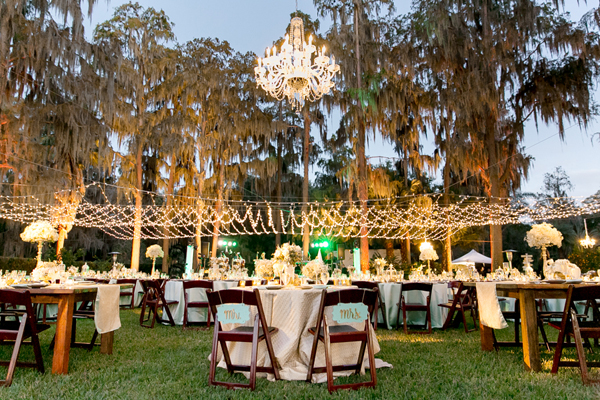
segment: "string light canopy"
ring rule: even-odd
[[[376,239],[417,239],[441,240],[465,228],[486,225],[528,224],[550,220],[600,214],[600,196],[593,196],[582,201],[560,198],[528,201],[503,199],[499,202],[490,203],[488,198],[461,196],[451,206],[446,206],[438,194],[419,196],[409,196],[368,201],[366,213],[361,210],[361,203],[357,201],[311,202],[258,202],[229,200],[221,202],[213,199],[179,196],[173,196],[175,205],[143,205],[141,212],[141,238],[154,240],[201,237],[209,237],[216,233],[221,236],[264,235],[280,233],[302,236],[305,230],[312,236],[347,239],[365,237]],[[132,199],[116,204],[109,199],[101,183],[88,184],[100,189],[103,197],[99,203],[92,203],[84,197],[81,201],[70,205],[67,220],[62,222],[79,227],[99,229],[118,239],[129,240],[133,238],[135,229],[136,209]],[[0,196],[0,218],[28,224],[38,220],[47,220],[54,224],[61,222],[60,216],[65,214],[65,207],[60,204],[44,202],[33,196]],[[151,198],[164,196],[158,193],[149,193]],[[65,194],[60,192],[48,199],[60,197]]]
[[[582,247],[586,248],[590,248],[594,246],[596,242],[595,239],[589,237],[588,232],[587,226],[586,219],[584,219],[585,234],[585,238],[580,240],[580,243]]]
[[[334,86],[333,78],[340,69],[336,63],[333,55],[329,57],[325,55],[326,50],[324,45],[319,51],[312,43],[312,34],[306,43],[304,37],[304,26],[302,18],[295,17],[291,19],[289,32],[286,36],[280,52],[278,54],[276,46],[266,49],[264,60],[258,57],[258,65],[255,69],[255,74],[258,86],[262,87],[267,93],[278,100],[286,98],[296,112],[300,111],[305,101],[314,102],[329,92]]]

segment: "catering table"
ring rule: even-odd
[[[379,289],[382,295],[384,304],[380,309],[380,313],[385,312],[387,319],[387,328],[392,330],[396,326],[398,315],[398,304],[400,300],[400,295],[402,283],[379,283]],[[430,305],[432,328],[441,328],[446,320],[448,309],[438,306],[438,304],[447,303],[449,298],[447,283],[434,283],[433,285]],[[407,314],[408,324],[425,325],[426,312],[409,312]],[[411,291],[406,294],[406,302],[426,304],[426,292],[421,292]],[[382,314],[377,319],[383,321]]]
[[[58,308],[55,343],[53,356],[52,371],[53,374],[67,374],[69,362],[71,341],[73,314],[75,307],[75,303],[83,301],[95,301],[97,292],[97,285],[81,285],[69,287],[58,285],[50,285],[50,286],[38,289],[28,289],[31,294],[32,302],[36,304],[57,304]],[[103,354],[112,354],[113,348],[114,332],[109,332],[101,334],[101,345],[100,352]]]
[[[166,282],[164,292],[166,301],[174,300],[179,302],[170,306],[170,310],[176,325],[183,325],[184,311],[184,301],[183,280],[170,280]],[[205,322],[207,319],[207,308],[188,308],[188,322]],[[206,291],[202,288],[188,289],[188,301],[207,301]],[[225,281],[218,280],[213,282],[214,291],[227,289],[238,286],[238,281],[231,280]]]
[[[316,325],[322,293],[322,289],[314,289],[286,288],[278,290],[271,290],[265,289],[260,291],[265,317],[268,324],[280,330],[271,337],[276,358],[280,368],[280,378],[284,380],[305,380],[307,375],[313,340],[313,336],[307,330]],[[333,359],[334,364],[350,364],[355,363],[361,343],[333,343],[332,347]],[[251,343],[227,343],[233,364],[250,364]],[[262,366],[268,365],[269,359],[264,342],[260,342],[259,347],[257,365]],[[323,347],[319,344],[315,366],[325,366],[325,361]],[[313,382],[326,382],[326,373],[313,375]],[[379,352],[380,348],[375,333],[371,332],[375,354]],[[226,368],[219,345],[219,367]],[[391,367],[391,365],[376,359],[377,367]],[[331,309],[327,311],[328,321],[332,321]],[[364,324],[356,324],[356,329],[364,329]],[[232,329],[232,325],[225,325],[224,330]],[[238,290],[253,290],[252,286]],[[343,287],[328,289],[330,290],[343,290]],[[368,357],[365,357],[365,368],[368,364]],[[335,372],[336,376],[348,374]],[[252,324],[253,318],[250,318],[248,324]],[[272,375],[268,379],[274,379]]]
[[[520,307],[522,334],[524,363],[527,370],[538,372],[542,370],[540,355],[538,332],[538,326],[536,306],[536,299],[540,298],[547,299],[566,299],[568,284],[523,283],[511,282],[498,282],[496,286],[496,291],[498,296],[514,298],[520,300]],[[481,345],[483,351],[491,351],[494,349],[493,342],[493,329],[480,324]],[[465,286],[470,287],[476,287],[475,282],[465,282]],[[574,285],[577,287],[586,285]]]

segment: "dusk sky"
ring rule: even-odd
[[[264,54],[264,49],[284,34],[290,18],[290,14],[295,10],[295,2],[291,0],[266,1],[204,0],[172,0],[168,2],[156,0],[139,1],[145,7],[151,7],[164,10],[174,24],[174,29],[178,42],[182,43],[197,37],[216,37],[222,40],[227,40],[238,52],[252,51],[260,55]],[[592,135],[600,130],[600,122],[596,121],[585,131],[572,124],[566,124],[565,140],[561,142],[556,125],[540,125],[538,132],[532,119],[527,126],[524,144],[526,153],[532,155],[534,159],[529,178],[523,186],[522,191],[535,192],[540,190],[545,173],[551,172],[558,166],[562,166],[570,177],[574,185],[573,196],[589,196],[600,190],[600,136],[596,135],[592,142]],[[91,37],[91,31],[96,24],[110,18],[115,8],[127,1],[114,0],[109,3],[101,2],[97,3],[87,34]],[[572,0],[565,0],[565,7],[571,14],[573,20],[579,20],[583,14],[594,7],[596,3]],[[381,141],[371,139],[367,156],[397,156],[388,144]],[[298,0],[298,8],[314,17],[318,16],[311,0]],[[396,1],[396,13],[405,13],[409,11],[410,1]],[[337,115],[331,115],[328,123],[330,130],[337,128]],[[320,17],[322,33],[327,30],[330,22]],[[424,151],[432,153],[434,146],[425,142]],[[298,173],[302,170],[300,165]]]

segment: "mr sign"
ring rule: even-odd
[[[339,303],[333,307],[333,311],[332,315],[333,319],[336,323],[352,323],[361,322],[367,319],[368,313],[368,308],[365,304],[361,303]]]
[[[243,304],[223,304],[218,306],[217,307],[217,311],[219,322],[226,324],[229,323],[243,324],[247,322],[250,318],[250,306]]]

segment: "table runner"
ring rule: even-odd
[[[116,285],[98,285],[95,306],[95,312],[94,319],[97,331],[101,334],[113,331],[118,329],[121,327],[119,302],[120,298],[120,286]]]
[[[495,329],[503,329],[508,327],[501,310],[498,299],[496,289],[496,282],[477,282],[476,285],[477,297],[480,323],[485,326]]]

